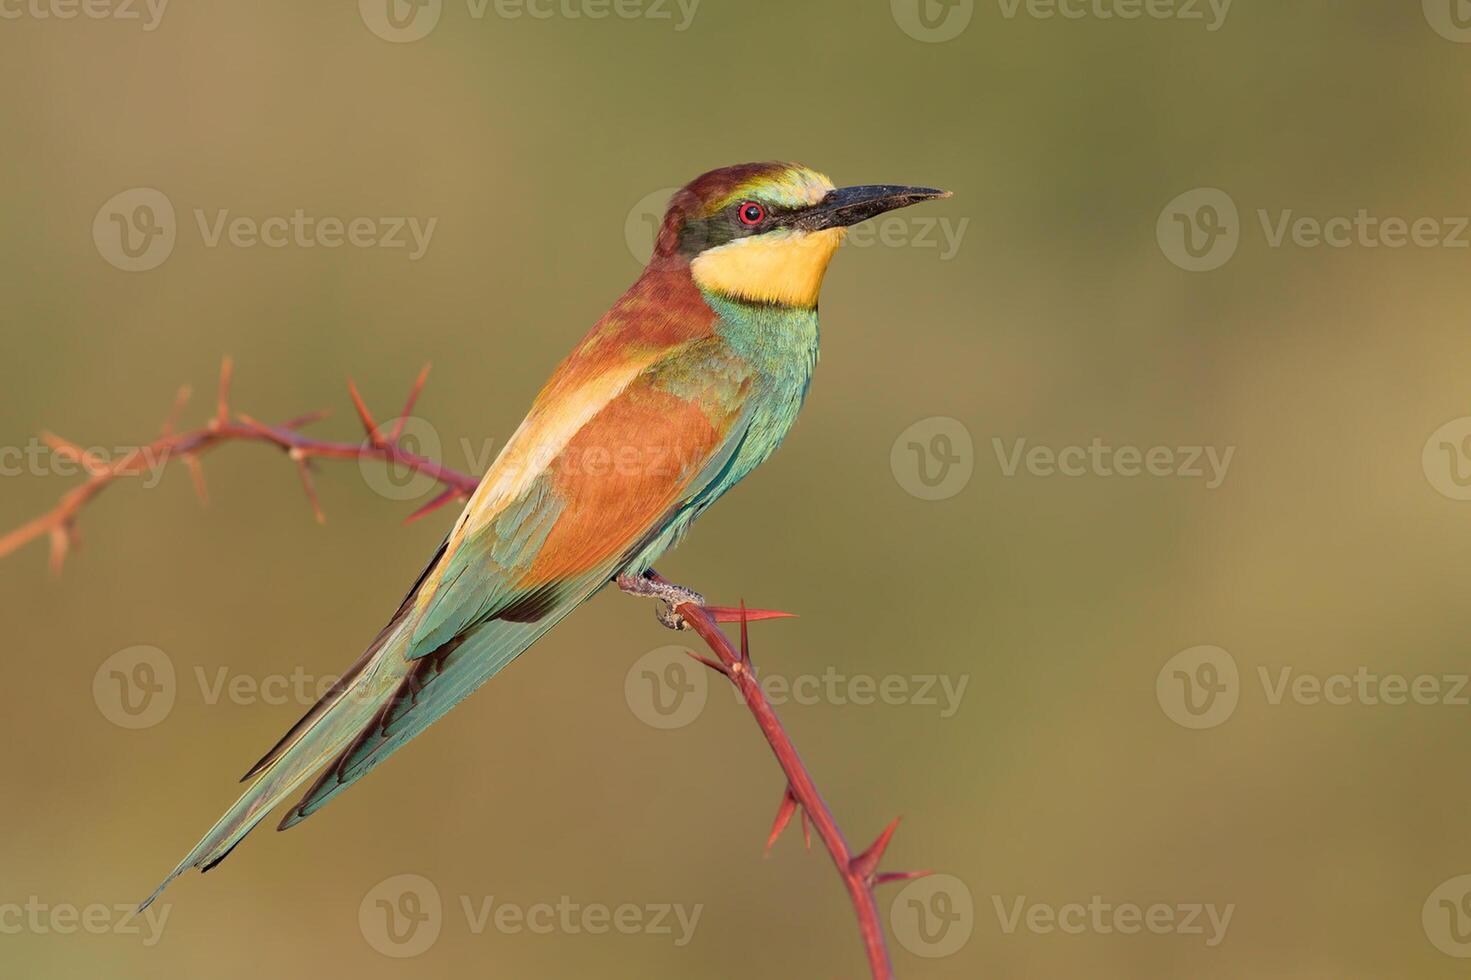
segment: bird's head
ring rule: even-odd
[[[674,194],[658,235],[652,263],[688,263],[692,277],[702,290],[738,300],[804,308],[815,308],[824,272],[848,227],[869,217],[920,202],[950,196],[949,192],[923,187],[870,185],[836,188],[825,175],[799,164],[770,162],[731,166],[705,173]]]

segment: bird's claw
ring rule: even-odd
[[[657,581],[646,576],[620,576],[616,580],[617,587],[629,594],[657,599],[656,617],[660,624],[669,629],[682,630],[690,628],[685,618],[677,612],[677,606],[684,604],[691,604],[703,607],[706,603],[704,596],[690,589],[670,583]]]
[[[680,604],[691,604],[702,607],[706,604],[704,596],[686,588],[672,585],[666,585],[663,594],[656,595],[655,615],[658,622],[666,628],[677,631],[691,628],[685,618],[676,610]]]
[[[679,631],[688,629],[689,625],[683,616],[678,613],[670,603],[661,600],[656,604],[655,613],[656,618],[661,625],[668,629]]]

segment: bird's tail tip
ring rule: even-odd
[[[144,899],[130,915],[129,919],[146,911],[157,899],[174,879],[182,873],[182,868],[174,871],[160,883],[148,897]]]
[[[178,878],[191,869],[198,868],[202,872],[207,872],[223,860],[239,842],[238,838],[222,851],[216,850],[212,852],[205,848],[211,842],[207,837],[157,885],[151,894],[139,904],[133,915],[141,914]]]

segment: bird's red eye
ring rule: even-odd
[[[763,206],[755,202],[748,201],[741,204],[738,212],[741,222],[749,227],[759,224],[766,216],[766,212]]]

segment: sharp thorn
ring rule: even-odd
[[[239,421],[259,434],[266,437],[272,441],[279,441],[277,433],[268,425],[256,419],[252,415],[241,412],[235,414]]]
[[[209,501],[208,491],[201,462],[197,456],[191,453],[183,457],[185,463],[190,472],[193,485],[196,496],[201,506],[207,506]]]
[[[900,822],[900,818],[895,817],[867,850],[853,858],[850,863],[850,869],[855,873],[866,879],[872,877]]]
[[[321,524],[325,523],[325,516],[320,504],[312,476],[309,460],[306,456],[293,451],[292,455],[296,462],[298,471],[306,493],[312,506],[314,517],[317,523]]]
[[[41,440],[57,455],[79,462],[92,476],[107,470],[107,464],[83,447],[52,432],[42,431],[40,435]]]
[[[229,400],[233,371],[233,362],[231,357],[225,356],[222,361],[219,379],[215,423],[222,426],[229,421]]]
[[[69,531],[65,525],[56,525],[49,530],[49,541],[50,545],[49,564],[50,571],[53,576],[60,576],[67,555],[69,544]]]
[[[396,444],[423,388],[428,376],[431,365],[427,362],[421,370],[409,394],[404,407],[397,420],[388,441]]]
[[[749,646],[748,627],[749,619],[743,598],[739,603],[740,615],[740,651],[742,663],[749,666],[751,662]]]
[[[723,664],[717,661],[712,660],[692,651],[686,650],[685,653],[693,659],[718,672],[728,677],[730,676],[728,668]]]
[[[798,807],[798,803],[789,784],[785,790],[765,846],[764,855],[769,856],[771,849],[792,818]]]
[[[281,427],[288,430],[297,430],[310,424],[328,417],[331,413],[330,409],[321,409],[300,415],[286,421]]]
[[[192,387],[186,384],[181,386],[178,390],[169,413],[162,427],[161,434],[165,436],[172,435],[183,409],[187,404],[192,394]]]
[[[920,870],[922,871],[899,872],[889,872],[877,874],[873,879],[874,886],[892,882],[905,881],[921,878],[932,874],[932,870]]]
[[[413,523],[448,503],[459,495],[459,491],[452,487],[445,490],[417,509],[405,519],[404,524]]]
[[[740,607],[710,606],[705,606],[705,612],[718,623],[732,623],[740,621],[742,613]],[[753,622],[785,618],[795,618],[796,614],[774,610],[758,609],[746,609],[745,614],[748,621]]]
[[[363,425],[369,441],[373,446],[382,447],[384,443],[378,427],[362,398],[354,382],[349,378],[348,383],[349,392],[355,408]]]

